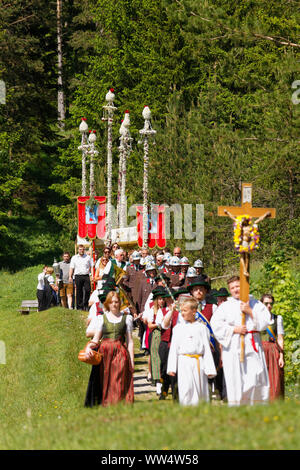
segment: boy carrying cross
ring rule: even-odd
[[[216,370],[210,346],[206,327],[194,319],[198,308],[198,302],[192,298],[184,298],[180,304],[181,315],[184,321],[178,324],[174,327],[172,339],[169,353],[167,371],[168,375],[173,376],[177,373],[179,402],[182,405],[197,405],[200,400],[209,401],[209,391],[208,378],[212,378],[216,376]]]

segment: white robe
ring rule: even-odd
[[[197,405],[201,399],[209,402],[209,394],[208,375],[212,376],[216,376],[216,370],[211,350],[205,325],[198,322],[188,323],[183,321],[183,323],[177,324],[174,328],[168,358],[167,372],[177,372],[179,403],[182,405]],[[193,355],[199,354],[203,355],[199,359],[186,356],[186,354]],[[200,365],[200,373],[198,368]]]
[[[240,362],[240,341],[241,335],[233,333],[234,327],[241,325],[242,313],[240,309],[240,301],[231,297],[220,305],[212,317],[210,323],[215,336],[217,340],[222,346],[222,360],[227,392],[228,406],[244,404],[266,403],[269,398],[269,383],[267,367],[259,333],[247,333],[245,336],[245,355],[244,362]],[[266,329],[271,319],[270,314],[266,307],[259,301],[250,296],[250,306],[253,312],[253,319],[248,315],[246,315],[246,323],[247,331],[262,331]],[[252,338],[254,339],[255,347],[259,352],[255,352],[252,342]]]

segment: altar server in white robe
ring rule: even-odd
[[[179,404],[184,405],[196,405],[202,400],[209,401],[209,391],[208,378],[213,378],[217,374],[208,338],[206,326],[195,320],[198,304],[196,300],[192,298],[187,298],[181,301],[180,308],[183,322],[174,326],[168,359],[167,373],[172,376],[177,373]]]
[[[260,337],[260,332],[266,329],[270,322],[270,314],[268,310],[262,303],[251,296],[249,302],[245,303],[240,300],[240,281],[237,275],[228,280],[228,286],[231,296],[228,300],[220,305],[214,314],[210,323],[215,336],[217,340],[222,346],[222,362],[226,385],[228,404],[230,406],[237,406],[243,404],[253,405],[259,403],[267,403],[269,398],[269,383],[267,367]],[[240,353],[241,349],[240,345],[241,335],[245,337],[244,361],[240,363]],[[246,313],[246,325],[242,327],[242,312]]]

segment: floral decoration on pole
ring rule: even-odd
[[[96,136],[96,131],[94,130],[90,132],[89,137],[88,142],[89,140],[89,148],[88,153],[90,156],[90,203],[95,203],[95,186],[94,167],[94,156],[98,155],[99,151],[95,150],[95,143],[97,139]]]
[[[83,117],[80,124],[79,128],[79,132],[80,132],[82,137],[81,140],[81,145],[77,149],[82,151],[82,196],[86,196],[86,159],[89,146],[87,142],[88,125],[86,120],[87,119]]]
[[[145,106],[143,110],[142,115],[144,119],[144,128],[138,132],[141,134],[141,140],[139,143],[144,143],[144,169],[143,192],[143,248],[148,248],[148,178],[149,156],[149,138],[153,138],[155,136],[156,132],[152,127],[150,119],[151,119],[151,112],[148,106]]]
[[[124,118],[122,121],[119,132],[121,136],[119,149],[120,153],[119,162],[119,170],[118,193],[118,218],[119,228],[124,228],[126,224],[126,181],[127,163],[127,159],[132,149],[132,140],[129,129],[130,125],[130,115],[128,110],[126,109]]]
[[[105,98],[108,103],[103,107],[104,113],[102,120],[107,122],[108,133],[107,154],[107,211],[106,228],[106,232],[107,242],[111,243],[112,217],[111,203],[112,195],[112,128],[114,111],[117,109],[114,105],[114,100],[115,96],[113,88],[110,88]]]

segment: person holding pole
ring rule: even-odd
[[[270,323],[271,319],[269,311],[262,303],[251,296],[248,302],[242,302],[240,299],[240,280],[238,276],[234,276],[228,280],[228,287],[231,297],[217,308],[211,319],[210,324],[217,340],[222,346],[222,360],[227,392],[228,406],[237,406],[243,404],[251,405],[261,403],[267,403],[269,399],[269,383],[268,372],[260,336],[260,332],[266,329]],[[244,338],[244,356],[242,361],[240,356],[241,348],[241,338]],[[245,323],[243,326],[242,317],[245,316]]]

